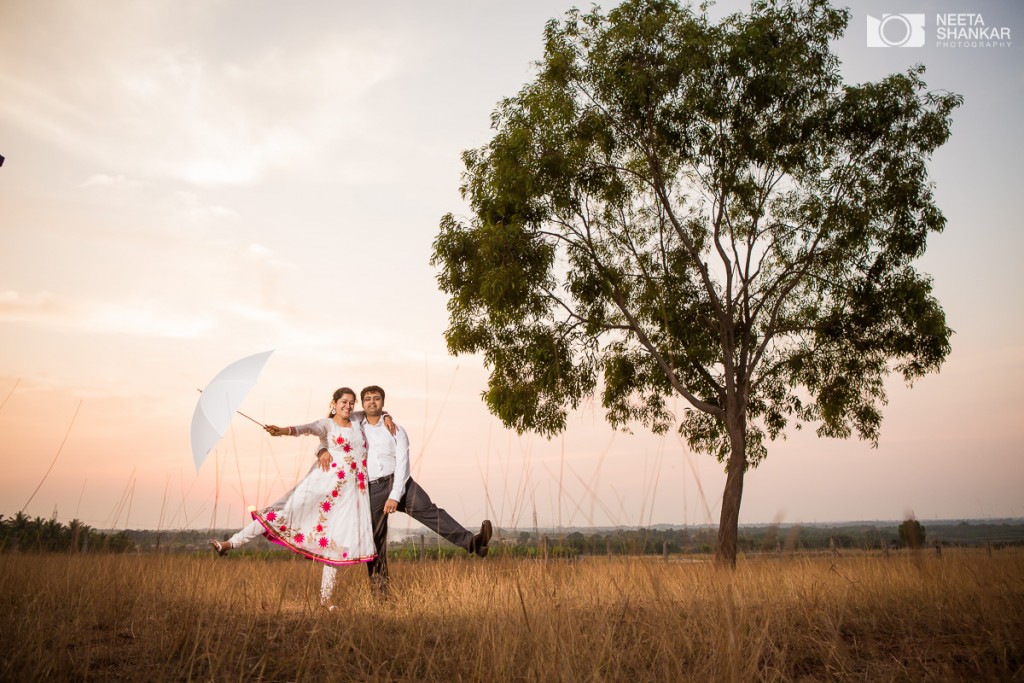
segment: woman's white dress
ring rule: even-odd
[[[316,464],[297,485],[280,499],[263,510],[251,510],[252,517],[262,525],[265,538],[310,559],[332,566],[338,566],[372,561],[376,555],[372,531],[366,461],[367,444],[360,426],[354,422],[352,427],[341,427],[332,419],[325,418],[309,424],[295,427],[298,435],[313,434],[326,439],[333,463],[326,473]]]

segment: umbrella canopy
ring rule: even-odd
[[[229,425],[232,417],[256,382],[259,374],[273,350],[243,358],[231,364],[218,373],[203,391],[194,411],[191,428],[191,443],[197,473],[212,448],[222,437]]]

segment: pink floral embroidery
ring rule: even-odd
[[[269,521],[274,521],[276,518],[276,513],[275,511],[271,511],[267,513],[266,518]]]
[[[349,443],[345,443],[342,448],[347,453],[352,451],[351,446]]]
[[[317,532],[323,532],[323,528],[322,524],[319,524],[315,527]]]
[[[354,461],[350,463],[350,465],[352,470],[356,470],[357,469],[357,465]]]
[[[361,472],[357,472],[357,478],[359,482],[363,482],[365,479],[365,473]]]
[[[336,440],[336,443],[340,445],[344,444],[345,442],[344,438],[340,436],[338,436]]]
[[[279,528],[282,533],[287,531],[287,526],[285,525],[281,525]]]
[[[360,490],[365,490],[366,486],[364,482],[360,481],[358,485]]]
[[[331,507],[331,505],[330,501],[324,501],[321,506],[322,510],[326,513],[330,511]]]
[[[362,461],[362,465],[365,469],[367,465],[367,461],[365,457]]]
[[[332,497],[337,497],[339,494],[340,493],[336,490],[333,490],[332,493]]]
[[[336,468],[338,463],[332,462],[331,466],[332,468]]]
[[[339,470],[338,474],[337,475],[338,479],[342,480],[345,478],[345,474],[344,471]]]
[[[347,558],[348,554],[347,551],[342,553],[342,558]]]
[[[326,548],[328,545],[328,539],[325,537],[321,537],[319,540],[319,544],[321,548]]]
[[[294,539],[295,543],[302,544],[304,541],[304,535],[301,533],[295,534]]]

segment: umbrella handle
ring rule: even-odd
[[[261,423],[253,418],[240,411],[236,411],[236,413],[262,427],[265,428],[265,425]],[[197,388],[198,393],[202,393],[202,390]]]

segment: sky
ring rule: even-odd
[[[272,502],[309,469],[315,444],[307,439],[273,438],[240,416],[196,472],[188,431],[199,390],[231,361],[274,349],[241,411],[264,423],[303,424],[324,416],[335,387],[383,385],[388,409],[411,434],[413,475],[435,501],[471,529],[486,517],[506,528],[717,523],[725,475],[709,455],[691,452],[676,435],[614,432],[593,400],[572,415],[566,433],[553,439],[507,431],[479,400],[487,380],[481,357],[449,357],[443,338],[448,312],[428,259],[443,214],[470,214],[459,193],[462,151],[487,143],[494,106],[533,77],[545,22],[575,5],[570,1],[308,2],[299,7],[265,0],[106,2],[4,0],[0,10],[0,300],[0,513],[82,520],[97,528],[228,528],[242,525],[247,506]],[[1024,431],[1018,387],[1024,379],[1024,291],[1016,267],[1024,246],[1019,198],[1024,139],[1018,122],[1024,101],[1023,45],[937,45],[937,14],[970,14],[1024,42],[1024,7],[1017,2],[862,0],[850,3],[851,25],[835,46],[847,83],[873,81],[921,62],[929,88],[963,94],[950,141],[935,154],[929,170],[948,228],[932,239],[918,269],[930,274],[955,334],[947,364],[909,389],[893,377],[878,448],[862,441],[818,439],[810,428],[771,445],[767,459],[746,477],[740,523],[803,523],[870,520],[1024,517]],[[868,47],[868,20],[889,13],[926,15],[922,47]],[[710,9],[715,18],[746,7],[729,0]],[[399,532],[419,527],[405,516],[391,522]]]

